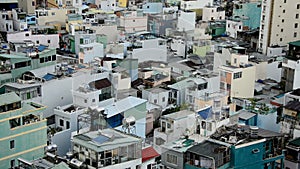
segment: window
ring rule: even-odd
[[[55,12],[50,13],[52,14],[53,17],[55,14]]]
[[[294,32],[294,37],[297,37],[297,32]]]
[[[48,40],[48,43],[51,43],[51,40]]]
[[[52,61],[55,61],[56,59],[56,55],[52,55]]]
[[[283,9],[283,13],[285,13],[285,9]]]
[[[95,99],[92,99],[92,102],[95,102]]]
[[[87,103],[87,99],[84,99],[84,103]]]
[[[12,129],[21,125],[20,118],[17,118],[9,120],[10,126],[11,130]]]
[[[135,22],[135,20],[132,21]]]
[[[60,122],[60,126],[64,126],[64,120],[62,119],[60,119],[59,124]]]
[[[230,24],[228,24],[228,28],[230,28]]]
[[[300,9],[300,4],[297,4],[297,9]]]
[[[280,38],[280,42],[281,41],[284,39]]]
[[[242,77],[242,72],[236,72],[238,73],[234,73],[233,79],[237,79]]]
[[[39,41],[36,41],[36,44],[39,44]]]
[[[284,19],[282,19],[282,23],[284,23]]]
[[[235,57],[234,59],[234,63],[236,64],[237,63],[237,59]]]
[[[83,44],[83,38],[80,38],[80,44]]]
[[[281,32],[283,32],[283,29],[281,29]]]
[[[68,121],[66,121],[66,129],[69,129],[70,127],[70,122]]]
[[[288,2],[286,1],[288,0],[284,0],[284,3]]]
[[[15,159],[14,159],[10,161],[10,167],[13,168],[15,167]]]
[[[40,63],[44,63],[44,58],[42,58],[44,57],[40,58]]]
[[[298,19],[299,18],[299,14],[296,14],[296,17],[294,18]]]
[[[27,33],[24,35],[27,37],[30,35]]]
[[[16,141],[12,140],[10,142],[10,149],[14,149],[15,147],[15,142]]]
[[[198,86],[198,90],[202,90],[207,89],[207,81],[206,83],[200,84]]]
[[[298,28],[298,23],[295,23],[294,26],[294,28]]]
[[[239,25],[239,29],[243,28],[241,26],[241,25]]]
[[[163,97],[162,100],[162,102],[165,102],[165,97]]]
[[[177,156],[171,154],[167,154],[167,159],[165,160],[169,163],[177,165]]]
[[[156,104],[157,103],[157,99],[154,99],[154,103]]]

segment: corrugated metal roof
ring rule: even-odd
[[[153,147],[149,147],[142,150],[142,162],[144,162],[151,159],[156,157],[159,156],[160,156]]]
[[[106,107],[105,107],[107,115],[107,119],[108,118],[120,113],[135,107],[146,102],[147,102],[147,100],[138,98],[136,97],[130,96],[126,98],[116,102]]]
[[[0,95],[0,105],[2,105],[0,106],[9,104],[14,103],[20,101],[21,101],[21,99],[16,93],[12,92],[8,93],[7,93]]]
[[[257,114],[253,113],[252,113],[246,110],[243,110],[239,111],[239,118],[245,120],[247,120],[255,116]]]
[[[288,43],[291,45],[297,46],[300,46],[300,40],[292,42]]]

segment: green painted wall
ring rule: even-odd
[[[22,108],[14,110],[8,112],[4,112],[0,113],[0,126],[1,130],[0,135],[0,168],[6,169],[10,168],[11,160],[15,160],[15,164],[17,164],[17,158],[22,158],[27,160],[31,160],[43,157],[44,155],[44,148],[47,143],[47,127],[46,120],[43,120],[42,115],[44,109],[45,111],[45,107],[37,108],[31,106],[23,102]],[[32,121],[31,123],[23,125],[23,117],[28,115],[32,114],[36,116],[40,116],[41,121]],[[12,128],[10,126],[10,119],[20,118],[20,124],[22,125]],[[11,148],[11,141],[14,141],[14,146],[15,147]],[[5,98],[0,98],[1,99],[7,99]]]
[[[211,51],[211,46],[209,45],[205,46],[193,46],[193,54],[197,54],[197,55],[202,57],[206,56],[206,53]]]
[[[145,118],[147,113],[146,105],[146,101],[145,103],[139,105],[135,107],[124,112],[124,116],[125,118],[130,116],[130,115],[134,116],[136,120],[143,118]]]

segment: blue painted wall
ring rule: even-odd
[[[233,10],[233,16],[240,16],[241,18],[245,17],[248,19],[244,19],[243,22],[243,23],[245,26],[249,26],[250,29],[254,29],[260,27],[261,13],[261,8],[262,10],[261,3],[259,2],[255,2],[251,3],[237,4],[239,5],[239,9],[238,10],[235,5],[235,7]]]

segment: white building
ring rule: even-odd
[[[196,121],[195,116],[195,112],[190,111],[186,110],[182,110],[182,111],[177,112],[162,116],[160,119],[160,127],[155,129],[154,132],[154,148],[160,153],[162,153],[162,149],[161,146],[167,144],[176,140],[185,135],[190,131],[192,134],[192,129],[195,128]]]
[[[226,33],[229,37],[236,38],[237,38],[237,36],[238,32],[243,31],[243,22],[239,20],[226,20]]]
[[[140,31],[146,31],[147,29],[147,17],[143,12],[143,10],[138,10],[136,11],[125,11],[121,13],[120,20],[120,26],[123,27],[124,27],[126,33],[134,33]]]
[[[203,13],[202,16],[202,21],[212,21],[225,20],[225,10],[222,8],[221,7],[207,6],[208,7],[204,7],[202,13]]]
[[[105,129],[100,131],[90,131],[85,133],[79,134],[74,136],[72,141],[74,145],[73,150],[74,153],[78,153],[79,157],[77,161],[81,162],[82,165],[85,160],[89,168],[119,169],[122,168],[135,168],[142,163],[141,149],[142,151],[142,140],[136,137],[122,133],[113,129]]]
[[[196,18],[196,12],[190,11],[179,11],[178,16],[177,30],[180,31],[193,31],[195,30]],[[182,1],[185,2],[191,2],[189,1]]]
[[[33,41],[36,45],[42,44],[43,45],[49,46],[51,48],[59,48],[59,35],[57,34],[33,34],[32,31],[21,31],[23,32],[18,32],[8,33],[7,36],[7,41],[10,42],[18,42],[22,41],[27,40]]]
[[[142,90],[142,98],[147,100],[151,103],[159,106],[163,109],[167,108],[167,107],[169,104],[169,95],[170,91],[165,89],[156,87],[157,88],[154,88]]]
[[[117,6],[117,4],[116,0],[101,0],[99,4],[99,1],[97,0],[97,3],[96,4],[101,10],[106,11],[115,11]]]
[[[285,89],[286,91],[295,90],[295,89],[300,88],[300,60],[284,59],[284,60],[282,63],[282,80],[286,81],[285,82]]]
[[[138,59],[138,61],[139,63],[152,60],[152,61],[156,61],[167,62],[167,49],[166,40],[164,39],[159,38],[155,38],[153,39],[149,39],[141,40],[136,42],[137,46],[137,47],[132,50],[132,58],[134,59]]]
[[[79,58],[78,56],[79,63],[90,63],[94,58],[101,57],[101,59],[104,55],[104,45],[100,43],[92,42],[94,43],[84,44],[79,45],[79,54],[78,52]]]
[[[194,0],[190,1],[181,1],[181,9],[187,10],[200,9],[204,8],[205,6],[209,6],[213,5],[213,0]]]
[[[28,29],[28,27],[26,19],[27,14],[19,8],[14,8],[16,9],[12,9],[13,26],[14,30],[17,31],[23,31],[27,29]]]
[[[11,15],[12,12],[10,11],[0,11],[0,30],[4,32],[12,32],[14,31],[13,22]]]
[[[298,1],[284,0],[280,1],[276,0],[263,0],[262,3],[262,8],[261,21],[259,37],[259,48],[262,53],[266,55],[268,47],[276,45],[283,46],[290,42],[294,41],[299,40],[300,35],[299,22],[299,18],[300,2]]]
[[[86,109],[86,108],[81,107],[70,104],[63,106],[59,106],[54,109],[55,121],[55,126],[51,127],[57,129],[61,129],[61,131],[57,132],[50,136],[51,143],[57,145],[57,154],[61,156],[65,156],[67,152],[71,151],[71,142],[65,140],[70,140],[71,138],[71,133],[75,131],[77,131],[77,119],[78,115],[85,113]]]
[[[48,23],[55,22],[65,22],[68,18],[68,14],[73,13],[75,13],[75,9],[73,8],[53,8],[49,9],[39,9],[35,11],[36,15],[36,20],[38,25],[47,25]]]

